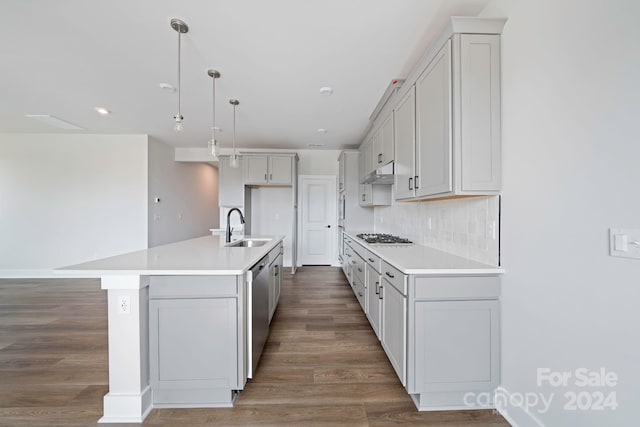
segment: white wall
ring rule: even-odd
[[[251,192],[251,234],[258,236],[284,235],[283,247],[284,251],[283,260],[283,265],[289,267],[292,265],[292,247],[293,225],[292,194],[291,187],[256,187],[245,190]]]
[[[153,138],[149,138],[149,152],[148,199],[149,203],[148,228],[148,243],[149,247],[202,236],[209,235],[211,228],[216,228],[219,222],[218,195],[218,169],[206,163],[186,163],[174,161],[174,148],[167,145]],[[155,198],[159,198],[160,202],[155,204]]]
[[[503,136],[504,174],[502,259],[506,272],[502,284],[502,385],[511,393],[556,393],[550,410],[544,414],[532,407],[533,414],[546,426],[638,426],[637,407],[640,395],[640,260],[608,257],[608,227],[640,228],[640,142],[637,135],[640,115],[640,2],[633,0],[589,1],[576,0],[496,1],[483,13],[487,16],[508,16],[502,40]],[[564,410],[565,392],[617,392],[618,410]],[[619,378],[616,388],[582,388],[575,386],[575,368],[613,370]],[[567,387],[538,387],[535,381],[538,367],[573,373]],[[508,416],[520,426],[540,425],[519,409],[510,406]]]
[[[25,270],[24,274],[47,274],[47,270],[71,264],[146,248],[147,242],[147,135],[7,134],[0,134],[0,270],[0,275],[9,274],[9,270]]]

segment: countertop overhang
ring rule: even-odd
[[[240,247],[228,246],[224,241],[224,236],[212,235],[159,246],[129,253],[64,267],[55,271],[99,275],[103,276],[116,275],[241,275],[247,271],[281,242],[285,236],[233,236],[232,242],[246,238],[257,239],[270,239],[264,245],[256,247]]]

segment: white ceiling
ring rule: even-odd
[[[80,126],[90,133],[147,133],[175,146],[205,147],[210,136],[212,83],[206,69],[217,68],[223,75],[217,82],[218,127],[223,128],[219,138],[224,147],[231,142],[231,97],[241,100],[237,112],[237,146],[247,148],[309,148],[308,144],[326,144],[326,148],[337,149],[358,144],[366,131],[370,115],[391,79],[405,77],[451,15],[477,15],[489,0],[104,0],[2,0],[0,23],[0,132],[65,132],[27,118],[24,114],[50,114]],[[177,95],[160,90],[159,83],[177,84],[177,35],[168,22],[176,16],[190,25],[182,40],[182,109],[185,130],[181,135],[172,132],[173,118],[177,111]],[[329,98],[318,93],[321,86],[331,86],[335,92]],[[101,118],[93,109],[101,105],[113,113]],[[329,131],[322,136],[315,131],[323,127]]]

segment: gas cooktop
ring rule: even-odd
[[[358,234],[357,237],[372,245],[411,245],[414,243],[408,239],[388,234],[368,233],[364,233],[362,234]]]

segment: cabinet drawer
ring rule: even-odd
[[[497,299],[500,294],[500,277],[476,277],[459,276],[455,277],[417,277],[414,279],[415,289],[412,293],[417,300],[442,300],[453,299],[457,300],[466,299]]]
[[[382,269],[381,273],[382,277],[398,290],[402,295],[407,295],[407,276],[397,269],[386,262],[387,261],[382,260],[381,263]]]
[[[150,276],[149,299],[180,298],[220,297],[225,296],[237,296],[238,292],[238,276],[208,276]]]
[[[347,264],[351,264],[351,260],[353,260],[354,254],[355,254],[353,250],[350,246],[346,245],[345,244],[344,249],[345,260]]]
[[[279,255],[283,253],[283,247],[282,242],[281,244],[277,246],[269,252],[268,257],[268,262],[269,264],[273,262]]]
[[[364,282],[360,280],[360,278],[356,276],[355,281],[354,293],[358,301],[361,306],[362,310],[366,313],[366,290],[364,284]]]
[[[369,251],[366,257],[364,257],[365,261],[369,266],[375,270],[377,274],[381,272],[381,259],[376,255],[370,252]]]
[[[366,259],[368,255],[369,251],[363,247],[363,246],[356,242],[352,242],[354,243],[351,245],[353,249],[361,258]]]
[[[352,245],[353,243],[353,239],[345,234],[343,239],[345,244]]]
[[[365,283],[366,278],[365,273],[365,263],[363,259],[355,253],[351,261],[353,273],[362,283]]]

